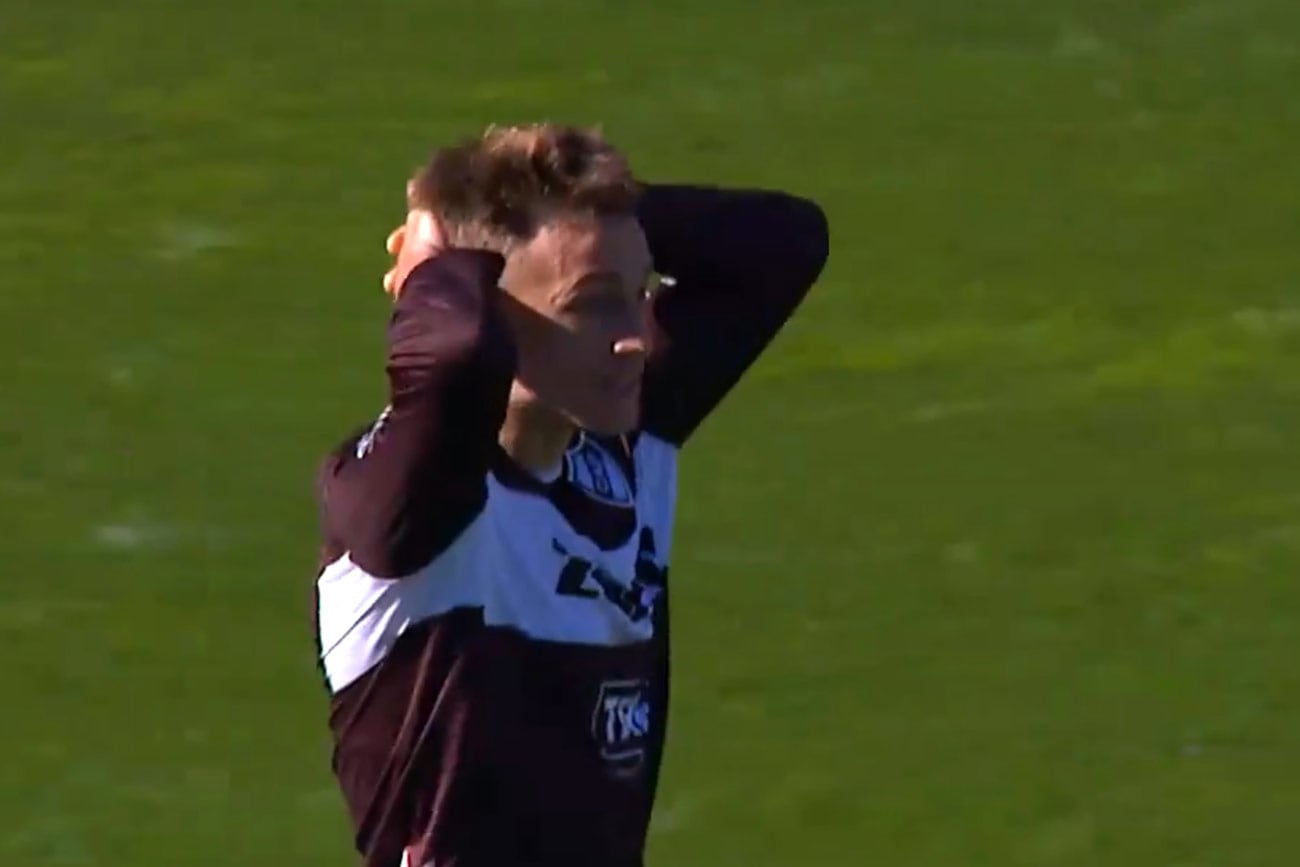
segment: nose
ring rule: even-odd
[[[635,311],[635,315],[628,318],[612,342],[612,351],[614,355],[622,357],[644,355],[648,352],[651,328],[651,318],[649,304],[640,307]]]
[[[636,334],[616,339],[612,345],[613,354],[620,357],[645,355],[648,350],[648,342],[645,334]]]

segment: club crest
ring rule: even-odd
[[[584,436],[579,444],[567,454],[566,468],[568,481],[594,499],[607,504],[622,507],[631,507],[635,501],[632,486],[619,463],[599,444],[589,437]]]

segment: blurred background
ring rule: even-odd
[[[819,200],[833,222],[832,263],[805,308],[686,453],[674,580],[677,666],[669,751],[652,840],[652,865],[1097,865],[1241,867],[1300,864],[1300,459],[1300,6],[1291,0],[711,0],[436,0],[359,3],[298,0],[0,0],[0,551],[7,702],[0,716],[0,866],[351,865],[350,837],[329,769],[324,696],[315,668],[310,598],[317,544],[312,478],[321,453],[383,406],[384,235],[403,215],[403,181],[436,145],[496,122],[600,122],[645,178],[781,188]]]

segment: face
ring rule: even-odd
[[[643,232],[633,216],[564,219],[547,225],[526,245],[510,255],[502,284],[515,303],[506,305],[518,346],[519,363],[515,393],[557,412],[577,426],[602,435],[619,435],[633,430],[639,422],[641,380],[646,361],[649,318],[648,289],[652,274],[650,253]]]

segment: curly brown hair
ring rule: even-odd
[[[442,217],[453,245],[488,248],[504,252],[533,236],[544,221],[557,216],[630,214],[640,191],[625,157],[605,139],[600,130],[547,123],[514,127],[489,127],[482,135],[436,151],[426,165],[416,173],[409,188],[408,207],[430,209]]]

